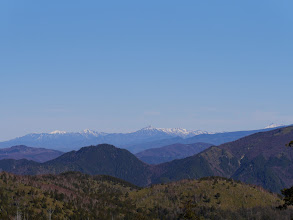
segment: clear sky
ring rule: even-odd
[[[56,0],[44,1],[2,0],[0,4],[0,141],[34,132],[48,132],[54,130],[80,131],[86,128],[109,132],[124,132],[133,131],[149,125],[156,127],[177,127],[215,131],[229,131],[262,128],[271,123],[293,124],[293,104],[292,100],[293,88],[293,0],[247,0],[243,1],[227,0],[192,0],[104,1]]]

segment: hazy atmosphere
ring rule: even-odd
[[[251,0],[241,1],[222,1],[103,1],[0,1],[0,23],[1,31],[0,40],[0,140],[2,141],[34,132],[50,132],[54,130],[79,131],[87,128],[107,132],[130,132],[149,125],[156,127],[198,129],[210,131],[230,131],[263,128],[271,123],[286,124],[293,124],[292,102],[293,56],[292,1]]]

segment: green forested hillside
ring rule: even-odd
[[[18,176],[2,172],[0,175],[0,219],[12,219],[18,217],[18,219],[51,219],[71,219],[249,219],[289,219],[293,217],[293,213],[291,209],[283,210],[279,210],[274,207],[284,204],[277,195],[268,192],[258,187],[248,185],[231,180],[217,177],[197,180],[184,180],[167,184],[152,185],[146,188],[140,188],[122,180],[108,176],[91,176],[80,173],[70,172],[57,175],[25,176]]]
[[[58,175],[28,176],[18,176],[6,173],[0,173],[0,219],[11,219],[17,215],[22,217],[19,219],[49,219],[49,215],[52,214],[52,219],[109,219],[113,216],[118,220],[127,215],[134,219],[140,214],[135,211],[133,202],[126,195],[134,190],[138,190],[139,188],[129,183],[119,179],[108,176],[97,176],[93,177],[83,174],[70,172]]]

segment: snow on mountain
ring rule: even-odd
[[[282,124],[277,124],[271,123],[271,124],[265,127],[265,129],[275,128],[285,126]]]
[[[51,134],[66,134],[68,132],[64,131],[55,130],[55,131],[48,133]]]
[[[151,126],[149,126],[137,131],[140,132],[150,132],[148,133],[162,132],[169,135],[174,136],[174,137],[177,136],[184,138],[190,137],[202,134],[212,134],[212,132],[210,132],[199,130],[189,130],[182,128],[155,128]]]
[[[100,136],[104,136],[108,134],[108,133],[93,131],[95,130],[86,129],[80,132],[78,132],[79,134],[84,135],[92,135],[96,137]]]
[[[57,130],[53,131],[49,133],[48,134],[51,135],[62,135],[66,134],[71,135],[78,135],[89,136],[93,136],[97,137],[100,136],[107,135],[107,133],[94,131],[95,130],[86,129],[85,130],[78,132],[69,132]],[[42,133],[42,135],[48,135],[46,134],[48,133]],[[36,132],[35,134],[37,134]]]
[[[134,151],[133,149],[143,150],[151,148],[164,146],[165,143],[169,144],[180,143],[192,144],[198,142],[204,142],[213,144],[217,144],[235,140],[250,134],[252,134],[263,130],[232,132],[221,132],[215,133],[199,130],[189,130],[181,128],[156,128],[149,126],[134,132],[124,133],[109,133],[99,132],[88,129],[78,132],[69,132],[57,130],[49,133],[33,133],[7,141],[0,142],[0,148],[5,148],[17,145],[24,145],[34,147],[53,149],[66,152],[66,151],[77,150],[85,146],[95,145],[105,143],[130,150]],[[272,129],[282,125],[271,124],[265,128],[268,129]],[[213,142],[213,136],[216,141]]]
[[[10,147],[14,145],[25,145],[33,147],[40,147],[59,150],[64,151],[75,150],[80,148],[80,147],[99,144],[104,143],[112,144],[116,146],[126,148],[130,146],[153,141],[168,139],[177,137],[180,138],[187,138],[202,134],[209,134],[205,131],[195,130],[195,131],[179,128],[155,128],[150,126],[134,132],[126,133],[109,133],[99,132],[88,129],[78,132],[69,132],[58,130],[53,131],[48,133],[33,133],[4,142],[0,142],[0,148],[6,147]]]
[[[120,133],[120,135],[125,134],[155,135],[161,133],[176,137],[177,136],[184,138],[190,137],[202,134],[213,134],[215,133],[199,130],[189,130],[182,128],[157,128],[150,126],[149,126],[134,132],[124,133]],[[57,130],[51,132],[47,134],[48,133],[43,133],[40,135],[63,135],[65,134],[70,135],[79,134],[85,136],[95,136],[95,137],[108,135],[109,134],[116,134],[114,133],[110,133],[98,132],[93,130],[87,129],[84,130],[80,132],[69,132]],[[36,134],[38,133],[33,133]]]
[[[85,146],[95,145],[105,143],[111,144],[121,148],[125,148],[130,150],[139,148],[147,149],[153,146],[159,147],[167,141],[169,143],[167,144],[182,143],[192,138],[192,143],[201,142],[205,142],[209,143],[211,137],[204,134],[214,135],[218,135],[221,140],[225,140],[234,141],[233,137],[229,139],[222,137],[229,136],[229,132],[221,132],[215,133],[199,130],[190,130],[182,128],[156,128],[149,126],[136,131],[127,133],[109,133],[99,132],[88,129],[78,132],[69,132],[58,130],[53,131],[49,133],[33,133],[4,142],[0,142],[0,148],[10,147],[17,145],[24,145],[32,147],[46,148],[51,149],[59,150],[64,152],[78,149]],[[270,124],[266,129],[272,129],[281,125]],[[200,141],[198,141],[197,137],[201,137]],[[253,131],[248,134],[255,133]],[[240,134],[240,136],[236,138],[242,137]]]

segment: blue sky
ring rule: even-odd
[[[272,122],[287,124],[293,124],[292,84],[293,80],[293,4],[292,0],[228,1],[208,0],[196,1],[192,0],[180,1],[56,1],[14,1],[0,2],[0,141],[33,132],[48,132],[54,130],[78,131],[86,128],[109,132],[124,132],[136,130],[151,124],[155,127],[179,127],[212,131],[226,131],[262,128]]]

